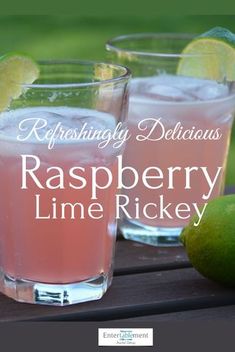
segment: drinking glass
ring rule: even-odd
[[[55,305],[67,305],[101,298],[111,284],[114,248],[116,232],[115,205],[117,165],[116,154],[122,154],[122,148],[115,148],[110,144],[100,149],[98,138],[78,137],[80,131],[112,131],[119,122],[125,123],[127,106],[129,70],[121,66],[95,62],[76,61],[49,61],[39,62],[40,78],[32,84],[22,85],[22,93],[19,98],[12,100],[9,110],[0,113],[0,290],[9,297],[22,302]],[[91,193],[95,174],[98,187],[93,197]],[[109,169],[113,181],[107,186],[107,173],[104,168]]]
[[[125,173],[125,186],[122,193],[127,196],[123,201],[123,215],[119,225],[123,236],[127,239],[158,246],[172,246],[179,245],[179,235],[183,227],[187,225],[191,216],[197,211],[197,207],[204,206],[209,200],[222,194],[224,187],[225,173],[235,101],[234,88],[233,82],[228,82],[223,65],[218,61],[218,57],[213,50],[188,54],[182,53],[187,44],[194,38],[190,35],[184,34],[150,34],[146,33],[116,37],[107,43],[108,56],[111,61],[126,65],[131,69],[133,77],[131,81],[128,123],[131,137],[128,141],[124,157],[124,163],[127,168],[131,167],[138,171],[140,178],[148,176],[147,182],[139,181],[133,188],[133,174],[131,170]],[[208,173],[215,182],[210,192]],[[216,79],[212,79],[215,69],[217,73]],[[182,64],[188,66],[182,71]]]

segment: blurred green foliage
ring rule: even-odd
[[[210,16],[203,15],[197,16],[171,17],[163,16],[157,16],[154,18],[132,16],[112,17],[106,17],[102,18],[93,16],[87,17],[71,16],[67,16],[0,16],[0,53],[4,54],[8,51],[16,51],[25,52],[31,55],[37,59],[58,58],[75,58],[95,60],[96,59],[105,60],[105,51],[104,47],[106,40],[114,36],[131,33],[146,32],[175,32],[202,33],[215,26],[223,26],[235,32],[235,15],[220,16],[218,15]],[[229,161],[227,176],[227,184],[235,184],[235,129],[232,134],[232,141],[230,150]]]

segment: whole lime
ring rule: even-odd
[[[235,195],[229,195],[217,198],[209,202],[198,226],[193,225],[198,222],[198,216],[196,215],[192,218],[188,226],[184,228],[180,236],[180,238],[186,249],[189,259],[196,270],[206,277],[219,283],[235,287]]]

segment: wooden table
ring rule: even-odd
[[[145,321],[150,322],[177,321],[189,319],[235,319],[235,290],[223,287],[204,278],[193,269],[188,260],[183,247],[167,248],[157,248],[123,240],[118,240],[116,254],[114,279],[111,287],[101,300],[65,307],[54,307],[33,305],[18,303],[0,294],[0,322],[9,321],[70,321],[99,321],[132,322]]]

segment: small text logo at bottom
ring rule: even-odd
[[[98,346],[124,346],[128,345],[141,346],[153,346],[153,328],[98,328]]]

